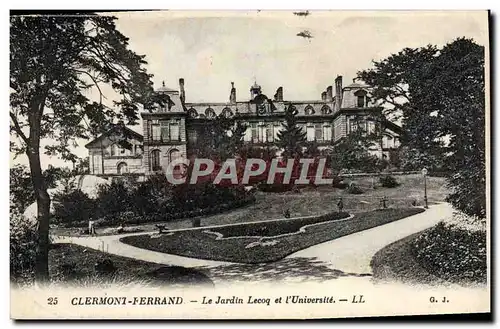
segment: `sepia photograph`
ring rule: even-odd
[[[309,319],[455,314],[487,314],[491,312],[490,167],[490,39],[488,11],[346,11],[309,10],[183,11],[162,10],[70,13],[10,13],[10,71],[10,299],[12,319]]]

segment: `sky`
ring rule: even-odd
[[[235,83],[238,101],[248,100],[250,96],[249,88],[255,81],[262,86],[263,93],[272,97],[278,87],[283,86],[285,100],[313,100],[321,98],[321,92],[334,83],[336,75],[343,75],[345,85],[350,83],[358,71],[372,67],[372,61],[382,59],[407,47],[420,47],[430,44],[441,46],[463,36],[474,39],[479,44],[488,46],[487,11],[468,12],[458,11],[405,12],[399,11],[379,12],[347,11],[311,11],[309,16],[296,16],[290,11],[254,11],[217,12],[175,11],[117,13],[117,28],[129,38],[130,48],[139,54],[146,55],[147,69],[152,74],[155,87],[160,87],[163,80],[168,88],[178,89],[178,78],[185,78],[186,102],[228,102],[231,82]],[[57,166],[69,165],[54,157],[42,156],[42,167],[46,168],[50,164]],[[80,141],[75,153],[83,158],[88,155],[83,146],[87,141]],[[313,37],[309,40],[296,35],[303,30],[309,30]],[[10,163],[26,163],[26,156],[22,156]],[[140,132],[140,125],[132,128]]]

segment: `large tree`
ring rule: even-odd
[[[431,46],[415,49],[406,49],[381,61],[374,63],[374,68],[359,72],[358,76],[366,82],[374,87],[372,97],[381,102],[390,105],[391,110],[400,113],[403,119],[403,127],[406,133],[402,143],[415,149],[426,158],[445,163],[451,174],[447,178],[453,190],[448,199],[455,207],[469,214],[484,216],[486,207],[485,194],[485,91],[484,68],[484,47],[477,44],[471,39],[459,38],[441,48]]]
[[[334,173],[337,174],[344,170],[356,170],[364,172],[372,172],[377,171],[378,158],[374,155],[370,154],[369,149],[380,143],[381,139],[379,124],[380,126],[380,120],[378,116],[373,118],[378,120],[378,124],[373,132],[368,133],[364,125],[366,118],[356,118],[353,127],[357,127],[352,131],[350,131],[348,135],[332,146],[330,148],[331,167]]]
[[[38,205],[38,243],[35,273],[36,281],[43,282],[48,280],[49,211],[51,202],[43,176],[40,161],[40,151],[52,156],[56,155],[71,161],[77,158],[71,151],[78,138],[87,138],[105,130],[114,120],[123,119],[129,124],[137,123],[140,106],[149,110],[155,102],[164,103],[162,97],[154,94],[150,75],[146,72],[144,56],[138,55],[128,48],[128,39],[117,30],[114,17],[93,15],[79,16],[12,16],[10,20],[10,101],[11,132],[20,143],[11,143],[11,151],[24,154],[28,157],[35,197]],[[105,105],[106,94],[102,91],[105,84],[117,98],[111,103]],[[39,143],[46,138],[49,144],[42,151]],[[94,100],[91,96],[93,92],[97,95]]]
[[[220,161],[225,161],[226,159],[234,157],[239,151],[243,145],[243,138],[247,127],[245,124],[232,118],[225,117],[224,115],[220,115],[215,118],[207,121],[201,126],[197,127],[197,133],[199,137],[195,144],[190,147],[190,153],[198,157],[205,157]]]
[[[285,111],[285,119],[282,125],[282,129],[278,132],[277,137],[277,145],[283,149],[283,155],[286,157],[294,157],[302,154],[302,148],[305,144],[306,140],[306,133],[297,123],[296,116],[298,112],[293,104],[290,104]]]

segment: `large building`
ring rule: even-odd
[[[370,86],[354,81],[346,86],[342,86],[342,76],[337,76],[333,86],[328,86],[319,100],[284,100],[284,89],[279,87],[272,98],[267,97],[256,82],[249,90],[250,100],[238,101],[234,84],[232,82],[228,101],[219,103],[192,103],[186,102],[184,79],[179,79],[179,90],[167,88],[164,84],[156,91],[167,95],[168,104],[153,111],[140,113],[143,120],[142,135],[128,129],[113,129],[87,144],[86,147],[89,151],[90,174],[110,176],[130,174],[147,175],[165,170],[170,162],[178,157],[187,157],[190,151],[203,136],[201,128],[210,120],[214,120],[219,116],[233,117],[237,120],[244,122],[248,127],[244,137],[244,142],[257,146],[273,146],[284,119],[285,109],[292,104],[298,112],[296,120],[305,132],[308,141],[314,141],[323,149],[338,142],[361,125],[368,133],[380,131],[380,140],[369,151],[380,157],[387,157],[390,150],[398,147],[401,127],[383,118],[381,108],[370,100]]]

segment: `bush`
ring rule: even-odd
[[[120,180],[121,181],[113,181],[109,186],[103,185],[99,187],[97,201],[98,199],[97,206],[99,214],[104,215],[117,214],[131,210],[132,210],[133,199],[130,194],[129,189],[126,187],[124,182]]]
[[[352,194],[363,194],[364,192],[358,185],[354,184],[350,184],[348,188],[347,189],[347,193]]]
[[[384,175],[379,178],[380,184],[381,182],[382,187],[392,188],[396,187],[400,185],[394,177],[390,175]]]
[[[20,213],[13,209],[12,208],[10,216],[10,275],[11,281],[20,284],[28,284],[33,282],[34,277],[35,261],[38,236],[36,228],[36,222],[32,222],[25,219]]]
[[[100,227],[124,224],[136,224],[160,221],[167,221],[217,213],[248,204],[255,201],[254,193],[249,193],[242,187],[227,187],[214,185],[210,183],[193,185],[187,184],[173,186],[156,179],[141,183],[136,187],[128,187],[119,181],[100,188],[96,200],[91,200],[85,194],[78,190],[59,196],[58,200],[61,204],[56,207],[56,219],[63,223],[76,227],[87,227],[89,219],[96,219]]]
[[[342,189],[344,189],[348,187],[348,184],[344,182],[343,178],[342,178],[339,176],[334,176],[333,178],[332,187]]]
[[[79,222],[88,222],[89,219],[94,219],[97,215],[95,209],[96,203],[91,199],[85,193],[77,189],[65,194],[59,194],[54,197],[54,209],[55,211],[54,218],[57,223],[68,224]]]
[[[464,229],[458,226],[441,222],[422,234],[413,241],[412,249],[416,258],[426,270],[448,281],[455,282],[486,282],[487,270],[486,247],[486,230],[472,230]]]
[[[97,273],[106,275],[107,274],[113,274],[117,269],[112,260],[106,258],[102,260],[98,260],[94,266],[94,268]]]

